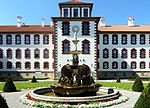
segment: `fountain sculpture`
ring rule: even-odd
[[[70,105],[66,108],[68,108],[72,107],[72,105],[75,105],[75,108],[79,108],[78,103],[80,106],[80,103],[84,103],[85,107],[92,107],[96,108],[98,107],[109,106],[118,103],[124,102],[129,98],[121,96],[123,97],[123,98],[119,100],[118,99],[121,95],[116,89],[115,91],[112,89],[107,89],[103,88],[99,89],[101,85],[95,84],[93,77],[91,76],[91,72],[89,67],[86,65],[85,64],[79,65],[79,56],[77,55],[81,54],[81,51],[77,50],[77,45],[79,41],[77,38],[77,34],[79,30],[78,26],[74,26],[73,29],[74,34],[74,38],[73,42],[75,45],[75,50],[73,51],[69,51],[70,55],[71,53],[73,57],[72,61],[72,65],[66,64],[68,65],[63,66],[61,72],[61,76],[59,80],[59,86],[58,84],[54,85],[54,84],[49,87],[41,88],[33,90],[32,92],[22,96],[20,100],[24,103],[27,104],[31,105],[35,107],[35,106],[40,107],[38,106],[47,107],[53,107],[58,108],[61,106],[56,107],[57,103],[60,105],[64,106],[66,107],[65,104]],[[95,103],[93,104],[87,104],[90,102]],[[106,103],[110,101],[112,102],[108,103]],[[104,105],[103,103],[104,101]]]
[[[91,75],[90,69],[87,65],[83,64],[84,65],[79,65],[79,57],[78,55],[82,53],[82,52],[77,49],[77,45],[79,41],[77,38],[77,34],[79,30],[79,27],[75,25],[72,30],[74,33],[74,40],[71,42],[73,42],[75,46],[75,50],[67,52],[70,54],[72,54],[73,58],[72,61],[72,65],[70,65],[68,64],[63,67],[61,71],[61,76],[59,80],[60,85],[51,85],[52,90],[56,95],[61,96],[92,96],[96,95],[96,92],[98,92],[101,85],[95,84],[93,77]]]

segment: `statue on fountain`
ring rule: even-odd
[[[92,76],[91,75],[91,71],[88,65],[82,64],[84,65],[79,65],[79,56],[77,55],[81,54],[81,51],[77,50],[77,45],[79,41],[78,39],[77,41],[77,34],[79,30],[79,27],[75,25],[74,27],[73,25],[74,39],[72,42],[75,44],[75,50],[73,51],[69,51],[70,55],[71,53],[73,58],[72,61],[72,65],[66,64],[68,65],[63,66],[61,72],[61,76],[59,80],[60,86],[56,85],[51,85],[51,87],[54,93],[59,96],[81,96],[96,95],[96,93],[101,85],[96,85]]]

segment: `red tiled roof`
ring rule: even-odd
[[[99,33],[103,33],[106,32],[104,33],[113,32],[133,32],[131,33],[138,32],[150,32],[150,25],[137,25],[133,26],[123,25],[112,25],[111,26],[99,27],[99,29],[98,27]]]
[[[54,32],[54,28],[49,26],[49,25],[44,26],[46,27],[41,27],[41,25],[25,25],[20,27],[14,26],[0,26],[0,33],[53,33]]]
[[[94,4],[92,2],[88,2],[77,0],[73,0],[66,2],[62,2],[58,4],[60,5],[64,4],[62,5],[75,4]]]

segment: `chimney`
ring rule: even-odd
[[[45,19],[43,17],[41,21],[42,22],[41,27],[44,27],[45,25]]]
[[[21,27],[22,23],[22,17],[21,16],[17,16],[17,27]]]
[[[134,17],[130,16],[128,18],[128,26],[132,26],[130,27],[134,26]]]
[[[99,23],[100,27],[105,27],[106,23],[105,25],[105,19],[106,18],[102,17],[101,16],[100,21]]]

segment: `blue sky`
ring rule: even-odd
[[[46,24],[49,24],[50,20],[50,18],[55,16],[59,16],[59,13],[58,2],[65,1],[69,1],[67,0],[0,0],[0,25],[15,25],[16,23],[16,17],[18,16],[22,16],[23,18],[23,22],[27,24],[41,24],[41,19],[44,18],[45,18],[46,22]],[[84,1],[94,2],[93,12],[93,16],[103,16],[106,18],[106,22],[108,25],[113,24],[127,24],[127,20],[128,16],[134,16],[136,24],[150,24],[150,0],[86,0]]]

